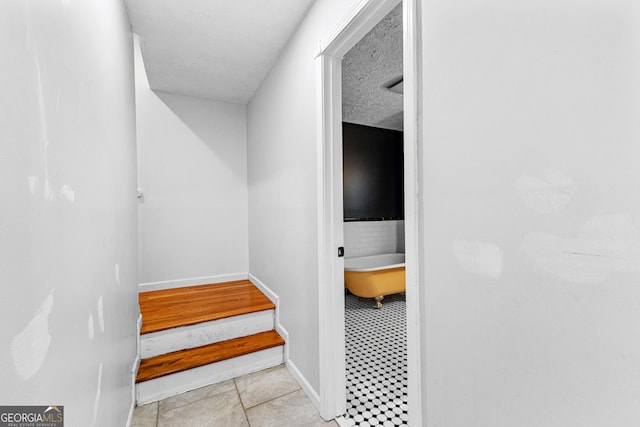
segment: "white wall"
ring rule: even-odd
[[[389,220],[387,221],[352,221],[344,222],[344,237],[345,257],[353,257],[364,256],[387,253],[405,253],[404,220]]]
[[[136,321],[138,314],[136,278],[136,166],[132,39],[126,13],[120,1],[44,2],[9,0],[0,3],[0,38],[2,95],[0,99],[0,192],[3,202],[0,211],[0,275],[3,293],[0,315],[0,402],[4,405],[65,405],[66,426],[125,425],[132,405],[132,367],[136,354]]]
[[[640,125],[640,3],[634,0],[555,0],[551,1],[495,0],[483,2],[423,1],[422,20],[423,113],[421,150],[422,184],[423,301],[422,340],[425,378],[422,410],[428,426],[582,426],[637,426],[640,419],[640,273]]]
[[[248,226],[246,106],[152,91],[149,87],[140,54],[136,48],[136,104],[138,131],[138,186],[144,190],[144,199],[139,205],[139,283],[166,281],[181,281],[192,278],[234,278],[227,275],[248,274]]]
[[[283,51],[273,68],[248,106],[249,230],[250,272],[280,296],[280,322],[289,331],[290,358],[316,391],[318,391],[318,308],[317,199],[316,186],[317,172],[315,48],[321,39],[325,39],[352,3],[338,0],[317,0],[298,30]]]

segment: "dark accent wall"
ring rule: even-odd
[[[345,221],[380,220],[391,220],[404,219],[403,150],[403,132],[347,123],[343,123],[343,177],[344,217]]]

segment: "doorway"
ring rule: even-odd
[[[321,416],[327,420],[343,415],[346,409],[344,281],[344,248],[342,157],[342,58],[353,46],[393,9],[399,4],[401,0],[369,0],[356,3],[327,40],[321,44],[317,57],[318,119],[318,199],[319,282],[320,392],[319,400]],[[417,61],[416,0],[402,0],[403,9],[404,131],[405,233],[406,272],[407,348],[409,379],[409,424],[421,426],[420,355],[418,287],[417,195]]]
[[[407,426],[408,416],[405,274],[404,267],[404,238],[403,132],[402,3],[396,6],[344,55],[342,62],[342,111],[344,244],[345,250],[345,285],[348,289],[345,298],[346,408],[343,425],[353,426],[386,425]]]

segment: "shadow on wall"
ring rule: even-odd
[[[231,166],[246,162],[246,140],[244,136],[246,131],[246,106],[242,105],[161,92],[151,91],[169,109],[172,114],[183,123],[200,142],[218,158],[221,164],[225,165],[242,180],[246,180],[245,171]],[[168,120],[165,125],[170,136],[173,132],[169,124],[175,120]],[[238,144],[244,144],[244,149],[238,150]],[[230,123],[236,123],[238,126],[229,126]]]

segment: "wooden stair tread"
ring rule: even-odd
[[[266,310],[274,309],[275,305],[252,283],[248,280],[241,280],[231,282],[212,284],[145,292],[139,293],[139,303],[143,321],[141,332],[143,334],[220,319],[233,316]]]
[[[284,340],[276,331],[272,330],[248,336],[233,339],[190,349],[182,350],[145,359],[141,361],[136,379],[137,383],[184,371],[190,369],[271,348],[284,345]]]

